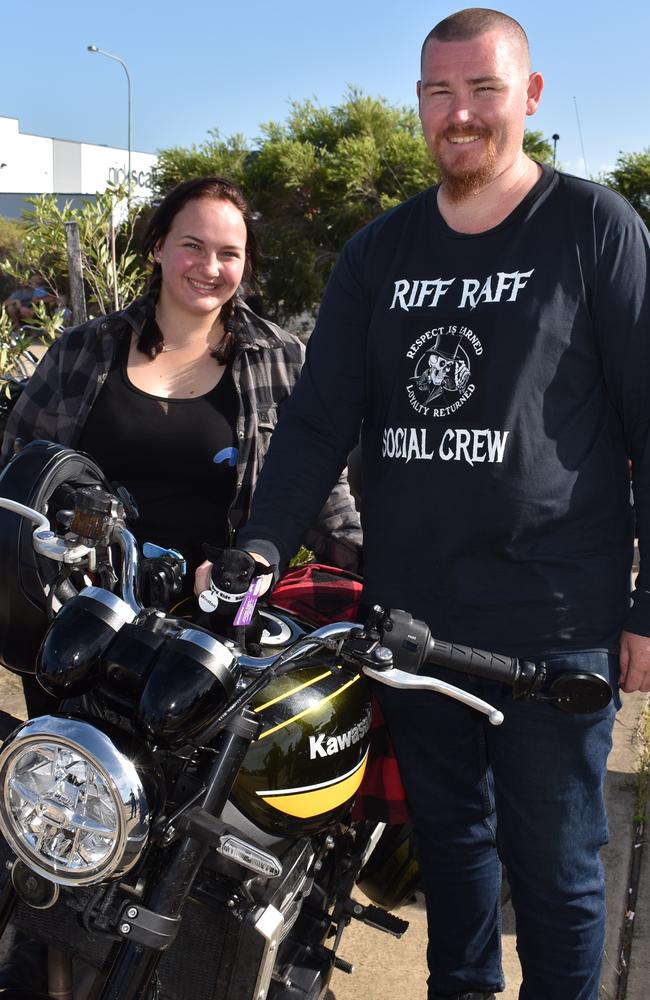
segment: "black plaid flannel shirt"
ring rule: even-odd
[[[0,461],[3,466],[13,454],[15,443],[41,439],[51,440],[75,448],[83,426],[111,367],[119,336],[126,326],[139,333],[147,315],[146,299],[138,299],[123,311],[95,319],[64,332],[43,357],[9,417],[3,441]],[[248,519],[252,495],[278,416],[279,407],[295,385],[304,360],[304,347],[298,339],[274,324],[259,318],[242,304],[234,312],[238,326],[238,346],[231,363],[232,374],[239,401],[237,428],[239,447],[236,488],[229,514],[232,536]],[[305,542],[322,560],[354,571],[358,570],[361,545],[360,523],[344,474],[335,487],[317,520],[305,535]]]

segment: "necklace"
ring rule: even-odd
[[[231,331],[230,324],[226,323],[222,329],[223,331],[216,344],[212,345],[208,344],[207,348],[210,353],[218,349],[221,345],[224,339]],[[184,349],[191,345],[188,344],[179,344],[175,346],[169,346],[163,342],[160,353],[168,353]],[[154,317],[152,321],[162,338],[162,333],[156,319]]]
[[[187,348],[189,345],[179,345],[172,347],[163,344],[161,349],[161,353],[167,353]],[[214,351],[219,347],[221,343],[222,338],[213,346],[207,345],[209,351]]]

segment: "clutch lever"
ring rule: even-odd
[[[342,639],[337,652],[370,679],[394,688],[406,690],[431,690],[456,700],[486,715],[491,725],[501,725],[504,720],[503,713],[482,699],[464,690],[437,678],[394,668],[393,650],[388,646],[383,644],[377,634],[369,634],[358,628],[352,629],[347,638]]]
[[[485,701],[468,692],[446,682],[429,676],[414,675],[395,668],[380,669],[364,664],[362,671],[365,676],[388,686],[404,690],[413,689],[434,691],[456,700],[477,711],[487,716],[490,723],[496,726],[501,725],[504,720],[504,714]]]

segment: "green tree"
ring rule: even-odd
[[[526,130],[523,142],[523,148],[528,156],[542,163],[553,164],[553,146],[551,141],[544,138],[542,132],[534,130]]]
[[[30,352],[35,344],[49,345],[58,335],[62,326],[64,313],[62,309],[56,309],[52,312],[47,311],[43,303],[34,303],[34,325],[19,331],[13,329],[12,321],[4,307],[0,305],[0,379],[4,376],[13,376],[20,377],[31,374],[35,361]],[[6,383],[0,386],[0,393],[4,395],[8,392]]]
[[[21,246],[22,226],[19,221],[0,216],[0,260],[10,257],[19,259]],[[11,275],[0,273],[0,302],[4,301],[15,288],[15,282]]]
[[[210,138],[204,143],[187,148],[173,147],[159,151],[157,164],[152,174],[152,181],[154,189],[159,197],[166,195],[174,186],[184,180],[196,177],[215,175],[225,176],[242,187],[245,183],[245,164],[250,150],[243,135],[237,134],[222,140],[217,129],[208,131]]]
[[[68,202],[60,209],[54,195],[42,195],[28,199],[30,207],[23,216],[19,251],[0,261],[0,272],[19,282],[27,280],[35,273],[41,275],[50,291],[62,301],[66,301],[68,288],[68,265],[65,222],[76,221],[79,227],[83,271],[88,307],[91,315],[105,314],[114,307],[116,276],[119,302],[128,302],[143,290],[145,275],[142,259],[133,247],[134,226],[140,210],[139,206],[132,204],[117,232],[116,269],[113,273],[110,233],[111,218],[117,206],[125,206],[126,189],[112,186],[97,195],[94,201],[87,201],[77,210]],[[35,320],[39,326],[38,313]],[[43,321],[48,326],[49,319]]]
[[[287,122],[264,124],[258,150],[248,159],[245,177],[247,193],[260,216],[262,244],[267,254],[264,293],[275,314],[282,319],[318,305],[325,283],[343,243],[370,219],[434,182],[437,172],[429,157],[416,114],[408,108],[391,106],[385,99],[369,97],[352,87],[339,105],[326,109],[309,100],[292,103]]]
[[[47,308],[43,302],[34,302],[33,328],[16,331],[13,322],[3,305],[0,304],[0,376],[11,375],[20,376],[31,374],[33,362],[27,353],[35,343],[47,345],[54,339],[63,322],[64,314],[62,308]],[[0,271],[0,302],[8,297],[24,275],[22,265],[24,225],[18,221],[0,217],[0,260],[11,261],[16,265]],[[0,386],[0,394],[4,396],[8,392],[6,383]]]
[[[601,176],[600,180],[625,197],[637,211],[647,226],[650,228],[650,146],[639,153],[620,153],[615,166],[612,171]]]

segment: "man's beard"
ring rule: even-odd
[[[451,201],[459,202],[479,192],[493,177],[497,156],[497,149],[493,132],[488,129],[448,129],[437,138],[434,151],[434,159],[438,167],[445,192]],[[478,135],[486,140],[486,148],[484,157],[480,165],[473,169],[463,167],[462,162],[450,169],[443,161],[439,154],[441,143],[450,137],[469,135]]]

